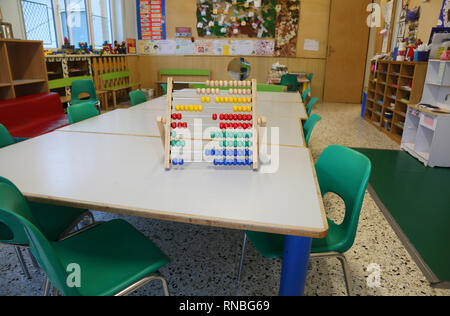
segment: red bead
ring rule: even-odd
[[[183,122],[183,127],[186,128],[188,127],[188,123],[186,121],[184,124]]]
[[[234,123],[233,126],[234,129],[237,129],[238,128],[238,124],[236,123]]]
[[[182,114],[180,113],[179,112],[177,116],[180,121],[182,118]]]
[[[179,122],[178,124],[178,128],[183,128],[183,123]]]
[[[224,115],[224,120],[230,120],[231,119],[229,115],[227,114]]]
[[[224,123],[220,123],[220,129],[225,129],[225,124]]]
[[[230,128],[232,128],[232,124],[230,123],[226,123],[226,127],[229,129]]]
[[[212,117],[213,120],[217,120],[218,117],[217,114],[213,114]]]
[[[236,114],[232,115],[232,119],[235,120],[239,119],[238,118],[238,116],[239,115]]]
[[[238,116],[238,120],[241,121],[243,120],[243,117],[240,113]]]
[[[177,125],[174,121],[171,125],[173,129],[176,129],[177,127]]]
[[[173,113],[175,114],[172,114],[172,119],[176,120],[177,118],[177,114]]]
[[[224,116],[225,118],[224,114],[220,114],[220,120],[224,120]]]
[[[248,115],[248,120],[251,121],[252,119],[252,115]]]

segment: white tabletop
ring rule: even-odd
[[[160,139],[146,137],[100,134],[55,132],[1,149],[0,150],[0,174],[14,182],[30,200],[47,202],[160,219],[231,228],[313,237],[322,237],[326,235],[328,228],[309,150],[305,148],[298,148],[274,146],[272,150],[279,151],[279,168],[273,173],[263,173],[269,166],[263,165],[260,171],[237,169],[216,169],[212,166],[201,163],[188,163],[183,167],[166,171],[163,164],[163,149]],[[272,157],[272,163],[276,166],[276,159]]]
[[[299,118],[303,120],[309,119],[305,108],[298,93],[282,93],[258,92],[258,116],[267,116],[288,117]],[[141,110],[167,110],[167,96],[163,96],[146,102],[131,108],[132,111]],[[200,103],[198,94],[194,91],[190,89],[184,89],[174,93],[175,104],[195,104],[195,102]],[[223,96],[228,95],[223,92]],[[211,104],[215,104],[213,100]]]
[[[73,132],[96,133],[142,136],[153,137],[159,137],[160,133],[157,126],[156,119],[159,116],[166,117],[166,112],[161,110],[141,111],[133,111],[126,109],[118,109],[96,117],[71,125],[59,129],[58,132]],[[304,138],[302,131],[303,128],[299,119],[295,118],[269,117],[267,123],[267,129],[259,129],[264,137],[259,138],[263,144],[277,144],[287,146],[305,147]],[[192,127],[194,122],[194,118],[187,118],[185,114],[183,121],[188,123],[191,135],[195,135]],[[212,120],[210,119],[203,119],[205,129]],[[206,140],[210,140],[210,136],[207,132],[202,138]],[[279,128],[279,139],[272,128]],[[194,115],[198,116],[199,112]]]

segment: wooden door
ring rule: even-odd
[[[370,13],[366,11],[368,4],[372,2],[371,0],[331,0],[331,6],[328,45],[328,52],[326,70],[324,93],[324,102],[351,103],[361,103],[368,45],[369,32],[369,28],[367,24],[367,18]]]

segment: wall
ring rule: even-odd
[[[24,28],[23,19],[21,13],[21,4],[20,0],[0,0],[0,7],[2,11],[3,15],[4,21],[12,24],[13,28],[14,37],[18,39],[25,39],[26,33]]]
[[[419,28],[417,37],[421,39],[424,43],[428,43],[428,42],[432,27],[436,27],[438,22],[440,11],[442,8],[443,0],[431,0],[428,2],[423,2],[423,0],[410,0],[409,3],[410,3],[409,8],[411,9],[419,5],[421,6],[421,15],[419,21]]]
[[[322,97],[323,92],[327,47],[330,0],[301,0],[301,8],[298,40],[297,45],[297,57],[293,58],[259,57],[246,57],[252,66],[252,73],[251,78],[255,78],[260,82],[266,82],[271,65],[277,61],[288,66],[290,71],[314,72],[314,77],[312,89],[315,96]],[[141,82],[145,88],[156,88],[158,70],[165,68],[184,68],[207,69],[212,71],[213,79],[228,79],[227,66],[232,57],[218,56],[183,56],[138,56],[130,58],[130,68],[133,79]],[[196,39],[196,17],[195,12],[196,0],[166,0],[166,17],[168,38],[174,38],[175,27],[190,26],[194,30]],[[319,51],[307,51],[303,49],[305,39],[319,40]],[[126,13],[131,16],[130,12]]]

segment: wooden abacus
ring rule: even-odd
[[[223,132],[220,134],[229,134],[230,129],[234,129],[233,140],[234,146],[227,146],[232,149],[236,158],[237,147],[236,143],[244,143],[247,150],[239,150],[239,152],[251,153],[249,147],[252,148],[252,160],[245,154],[246,160],[234,158],[233,162],[229,163],[230,159],[214,160],[214,164],[223,165],[234,165],[238,166],[247,165],[251,165],[253,170],[259,169],[259,131],[258,127],[265,127],[267,123],[266,117],[258,118],[257,113],[257,80],[247,81],[206,81],[206,88],[198,88],[195,96],[184,97],[192,100],[199,96],[202,105],[174,105],[173,86],[173,78],[168,78],[167,91],[167,118],[159,116],[157,122],[161,138],[165,152],[165,157],[164,164],[166,169],[171,169],[173,162],[171,157],[172,135],[172,130],[179,128],[188,128],[187,123],[178,122],[178,126],[174,121],[178,115],[181,119],[181,113],[173,113],[182,111],[201,112],[206,112],[212,115],[212,119],[218,122],[217,127]],[[211,108],[217,109],[222,107],[225,111],[228,105],[233,112],[241,112],[252,113],[251,117],[247,114],[219,114],[210,111]],[[250,135],[252,140],[251,147],[249,141],[245,142],[235,140],[237,134],[246,134],[246,137]],[[236,129],[246,131],[250,129],[252,132],[236,133]],[[242,103],[251,104],[251,110],[248,106],[237,105]],[[251,123],[236,123],[243,120],[253,122]],[[234,121],[234,123],[222,123],[223,120],[230,121]],[[211,96],[213,96],[215,106],[211,107],[212,100]],[[228,96],[224,96],[223,91],[228,91]],[[177,99],[183,99],[183,96],[177,96]],[[222,141],[223,144],[231,142]],[[224,138],[229,140],[229,138],[224,136]],[[225,144],[224,148],[228,148]]]

